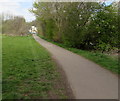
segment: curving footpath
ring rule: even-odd
[[[44,47],[51,53],[53,58],[54,58],[64,71],[67,77],[68,81],[69,82],[74,94],[76,99],[118,99],[118,76],[114,74],[113,74],[109,71],[90,61],[76,54],[64,49],[60,47],[50,43],[42,39],[35,35],[33,35],[34,39],[40,44]]]

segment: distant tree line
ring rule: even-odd
[[[93,50],[97,50],[108,51],[114,48],[118,48],[119,43],[118,38],[118,18],[120,18],[118,14],[118,5],[117,3],[113,3],[107,7],[105,3],[87,2],[67,2],[69,3],[51,2],[47,3],[43,2],[40,2],[36,3],[36,1],[33,5],[33,9],[31,9],[31,12],[35,14],[36,18],[36,20],[39,26],[40,32],[45,37],[54,41],[62,43],[68,46],[82,49]]]
[[[2,32],[3,34],[14,35],[24,35],[28,34],[29,24],[26,24],[28,23],[24,20],[26,19],[20,16],[15,16],[11,14],[7,13],[5,13],[1,15],[2,25]]]

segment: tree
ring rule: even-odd
[[[111,49],[113,47],[118,47],[118,34],[117,29],[118,31],[118,25],[117,21],[118,15],[116,11],[116,7],[118,6],[112,4],[108,6],[105,5],[105,3],[81,2],[77,2],[59,3],[61,2],[47,3],[39,2],[33,4],[34,9],[31,10],[32,13],[34,13],[37,19],[37,24],[38,22],[41,26],[42,31],[44,36],[45,37],[54,41],[60,42],[67,45],[68,46],[74,47],[82,49],[98,49],[104,51]]]
[[[3,18],[2,23],[2,33],[5,34],[20,35],[26,35],[28,32],[28,25],[23,17],[19,16],[16,16],[8,14],[4,14],[2,18]]]

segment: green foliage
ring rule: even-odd
[[[28,25],[23,17],[17,16],[13,16],[15,17],[12,17],[8,19],[4,19],[2,22],[2,32],[3,34],[16,35],[24,35],[28,34],[29,25]],[[5,14],[4,16],[6,16]]]
[[[45,33],[46,33],[46,37],[50,39],[53,39],[53,37],[56,25],[55,27],[55,23],[53,19],[50,19],[46,21],[46,29],[47,29]]]
[[[109,46],[110,49],[112,49],[112,47],[118,47],[118,26],[117,28],[118,24],[118,17],[117,13],[113,7],[112,6],[112,5],[108,6],[104,6],[97,12],[96,16],[94,16],[90,19],[92,19],[90,26],[88,26],[88,30],[89,34],[90,35],[92,36],[91,41],[94,45],[94,48],[98,49],[98,48],[102,50],[106,50]]]
[[[38,18],[38,23],[41,22],[43,22],[41,24],[43,31],[45,37],[54,41],[61,42],[67,45],[67,46],[74,47],[82,49],[93,50],[95,49],[103,51],[108,51],[115,47],[119,48],[118,47],[118,17],[117,6],[115,6],[115,3],[112,4],[108,6],[105,5],[105,3],[101,4],[101,3],[86,2],[60,3],[56,2],[52,3],[44,3],[38,2],[33,5],[35,9],[36,10],[31,10],[36,16],[37,20]]]

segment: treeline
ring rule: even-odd
[[[7,13],[3,14],[2,14],[1,20],[2,18],[2,32],[3,34],[14,35],[27,35],[28,34],[29,26],[27,22],[24,20],[26,19],[20,16],[15,16],[11,14]]]
[[[62,43],[68,46],[82,49],[93,50],[97,50],[108,51],[116,47],[117,49],[118,47],[118,17],[119,19],[118,12],[118,4],[116,3],[112,3],[111,5],[107,6],[106,7],[105,3],[85,2],[74,2],[64,3],[54,2],[50,3],[37,2],[39,3],[34,3],[33,7],[35,8],[30,11],[36,15],[37,21],[38,24],[42,26],[39,28],[44,37],[45,37],[54,41]]]

